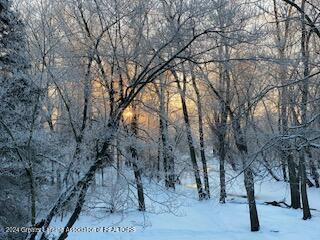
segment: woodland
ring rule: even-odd
[[[299,239],[314,240],[320,238],[320,27],[320,0],[57,0],[0,0],[0,240],[61,240],[68,239],[87,240],[91,238],[68,230],[81,222],[86,226],[96,219],[112,221],[122,215],[121,221],[107,226],[122,226],[121,222],[153,215],[149,219],[151,224],[142,228],[132,221],[124,226],[137,227],[137,233],[112,235],[90,232],[92,239],[194,239],[194,234],[200,234],[198,239]],[[180,206],[188,202],[187,213],[172,220]],[[179,219],[186,219],[175,232]],[[149,230],[154,228],[154,235],[145,235]],[[49,231],[58,225],[61,231]],[[191,224],[199,223],[197,231]],[[224,220],[224,224],[219,224],[219,216]]]

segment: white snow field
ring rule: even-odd
[[[271,179],[266,179],[258,181],[255,186],[256,192],[256,198],[261,228],[260,232],[250,232],[250,225],[247,201],[243,196],[245,192],[241,177],[234,179],[229,175],[227,192],[228,196],[226,204],[219,204],[219,198],[218,175],[216,167],[211,167],[210,171],[211,191],[212,196],[210,200],[200,201],[196,199],[196,190],[192,181],[192,175],[183,177],[181,185],[177,186],[176,193],[169,193],[159,185],[145,181],[147,196],[147,212],[142,213],[135,210],[127,210],[119,213],[107,214],[98,211],[84,212],[80,217],[74,227],[86,227],[99,228],[96,233],[88,232],[70,232],[68,239],[73,240],[166,240],[320,240],[320,189],[309,188],[309,201],[313,216],[311,220],[302,221],[302,210],[296,210],[266,205],[264,201],[283,201],[290,203],[289,185],[282,182],[277,182]],[[134,227],[136,232],[103,232],[101,227]],[[50,226],[55,227],[62,227],[63,223],[57,220]]]

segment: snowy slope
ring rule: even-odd
[[[316,240],[320,239],[320,189],[309,189],[309,196],[310,206],[314,209],[318,209],[312,211],[313,219],[305,221],[302,220],[302,211],[265,205],[264,201],[283,201],[290,202],[289,189],[288,184],[276,182],[272,180],[261,181],[256,184],[256,190],[257,206],[260,220],[261,230],[254,233],[250,232],[248,207],[244,198],[244,189],[241,177],[228,182],[228,196],[226,204],[218,204],[218,179],[217,171],[211,170],[210,175],[212,194],[212,198],[207,201],[200,202],[196,200],[196,192],[190,176],[185,176],[176,193],[163,193],[162,187],[154,183],[145,182],[148,196],[148,212],[144,213],[136,211],[127,211],[106,216],[97,214],[83,214],[74,227],[135,227],[135,232],[126,233],[120,232],[115,233],[102,231],[95,233],[83,232],[79,233],[73,232],[69,234],[69,240],[97,240],[102,239],[125,240],[213,240],[211,239],[224,240]],[[57,219],[53,226],[64,226]],[[155,199],[160,202],[156,203],[149,198]]]

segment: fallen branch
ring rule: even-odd
[[[292,207],[283,201],[278,201],[280,202],[274,201],[270,201],[268,202],[264,202],[265,205],[270,205],[283,208],[290,208]]]

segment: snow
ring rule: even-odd
[[[320,190],[315,188],[309,189],[309,201],[313,216],[311,220],[302,221],[302,210],[298,210],[276,207],[264,204],[265,201],[283,201],[290,203],[289,187],[287,183],[273,181],[269,179],[260,181],[256,184],[256,190],[257,206],[261,228],[260,232],[250,232],[249,214],[246,199],[241,196],[245,194],[241,177],[231,180],[233,174],[229,175],[227,204],[218,204],[218,175],[215,169],[210,169],[210,180],[212,192],[212,199],[205,201],[198,201],[191,176],[183,176],[182,185],[177,187],[176,193],[165,193],[161,186],[154,183],[145,182],[147,193],[150,198],[147,199],[148,212],[142,213],[134,210],[111,214],[107,216],[99,215],[100,213],[91,214],[83,213],[74,227],[135,227],[135,232],[98,232],[94,233],[84,232],[70,232],[68,239],[73,240],[94,240],[101,239],[124,240],[209,240],[213,239],[222,240],[303,240],[320,240]],[[57,220],[51,226],[60,228],[64,224]],[[149,199],[154,197],[160,202],[155,203]]]

